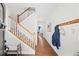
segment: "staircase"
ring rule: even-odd
[[[21,30],[13,29],[9,29],[11,30],[7,30],[10,32],[20,40],[24,43],[31,47],[31,48],[35,49],[35,44],[32,40],[28,39],[27,35],[26,37],[25,34],[21,34],[23,33],[19,31]]]
[[[22,27],[24,26],[19,23],[23,20],[20,20],[21,15],[22,15],[28,11],[29,11],[29,12],[33,9],[30,7],[28,8],[21,13],[22,14],[17,14],[18,16],[17,15],[17,20],[15,22],[12,18],[12,17],[9,16],[9,22],[8,27],[8,31],[16,37],[19,39],[17,40],[19,40],[30,47],[35,50],[36,42],[34,40],[34,33],[33,33],[24,27]],[[27,14],[29,14],[27,17],[31,15],[32,13],[33,12]],[[27,37],[30,36],[32,38]],[[28,35],[28,33],[29,33],[29,34]]]
[[[23,12],[22,10],[22,12],[17,14],[17,22],[20,23],[21,22],[31,15],[32,15],[33,12],[35,12],[35,8],[31,7],[26,8]]]

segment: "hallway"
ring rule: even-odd
[[[44,37],[43,36],[43,40],[39,35],[39,37],[36,49],[36,55],[41,56],[57,56],[57,54],[56,53],[48,43]]]

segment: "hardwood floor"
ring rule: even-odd
[[[34,53],[38,56],[57,56],[57,54],[48,43],[44,37],[42,39],[39,35],[37,46],[36,49],[36,53]]]
[[[57,54],[49,44],[44,37],[39,36],[38,41],[36,48],[35,55],[31,54],[23,54],[20,56],[59,56]],[[16,55],[6,55],[9,56],[18,56]]]

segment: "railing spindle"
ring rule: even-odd
[[[20,40],[32,48],[35,49],[35,42],[34,42],[29,38],[27,38],[29,37],[25,35],[27,34],[23,34],[23,31],[19,28],[23,28],[24,30],[24,27],[23,27],[15,21],[14,21],[10,19],[8,27],[10,32],[13,34],[18,38],[20,39],[18,40]],[[25,31],[29,32],[29,33],[32,37],[34,35],[30,32],[29,31],[30,30],[26,31],[28,30]],[[31,38],[34,39],[34,37]]]

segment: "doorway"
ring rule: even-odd
[[[0,3],[0,56],[3,55],[4,55],[4,38],[5,34],[4,36],[5,33],[3,29],[4,29],[3,23],[4,23],[5,16],[4,12],[5,14],[4,9],[4,4],[2,3]]]
[[[37,31],[40,36],[43,37],[45,28],[45,23],[41,21],[39,21],[37,25],[38,28]]]

